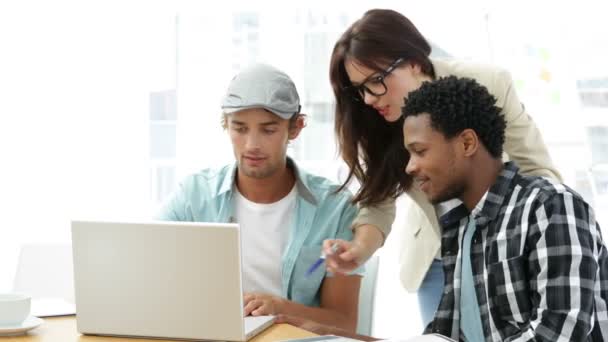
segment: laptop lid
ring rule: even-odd
[[[79,333],[91,334],[185,339],[243,341],[247,339],[244,326],[241,275],[241,248],[238,225],[217,223],[163,222],[134,223],[121,222],[72,221],[72,235],[77,322]]]

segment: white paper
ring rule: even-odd
[[[59,316],[70,315],[74,315],[76,312],[75,305],[63,299],[59,298],[32,298],[31,305],[31,316],[42,317]]]

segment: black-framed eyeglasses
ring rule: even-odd
[[[361,84],[357,85],[352,85],[346,88],[347,91],[350,92],[357,101],[363,101],[366,92],[371,95],[378,97],[384,95],[388,90],[388,89],[385,83],[385,78],[399,66],[404,60],[403,58],[399,58],[392,63],[384,70],[379,72],[380,73],[373,74],[366,78]]]

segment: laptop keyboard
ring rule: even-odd
[[[245,334],[246,336],[250,336],[250,334],[255,333],[257,329],[258,329],[266,324],[270,325],[267,323],[273,321],[274,317],[272,316],[248,316],[244,318],[244,326]]]

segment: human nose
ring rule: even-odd
[[[250,132],[252,133],[248,134],[246,139],[245,146],[247,150],[254,150],[259,148],[260,146],[260,139],[259,134],[258,134],[254,132]]]
[[[418,170],[418,166],[416,160],[415,162],[415,158],[410,157],[405,169],[406,174],[410,175],[414,175]]]
[[[365,90],[363,96],[365,104],[370,105],[374,104],[378,99],[378,96],[371,94],[369,91]]]

